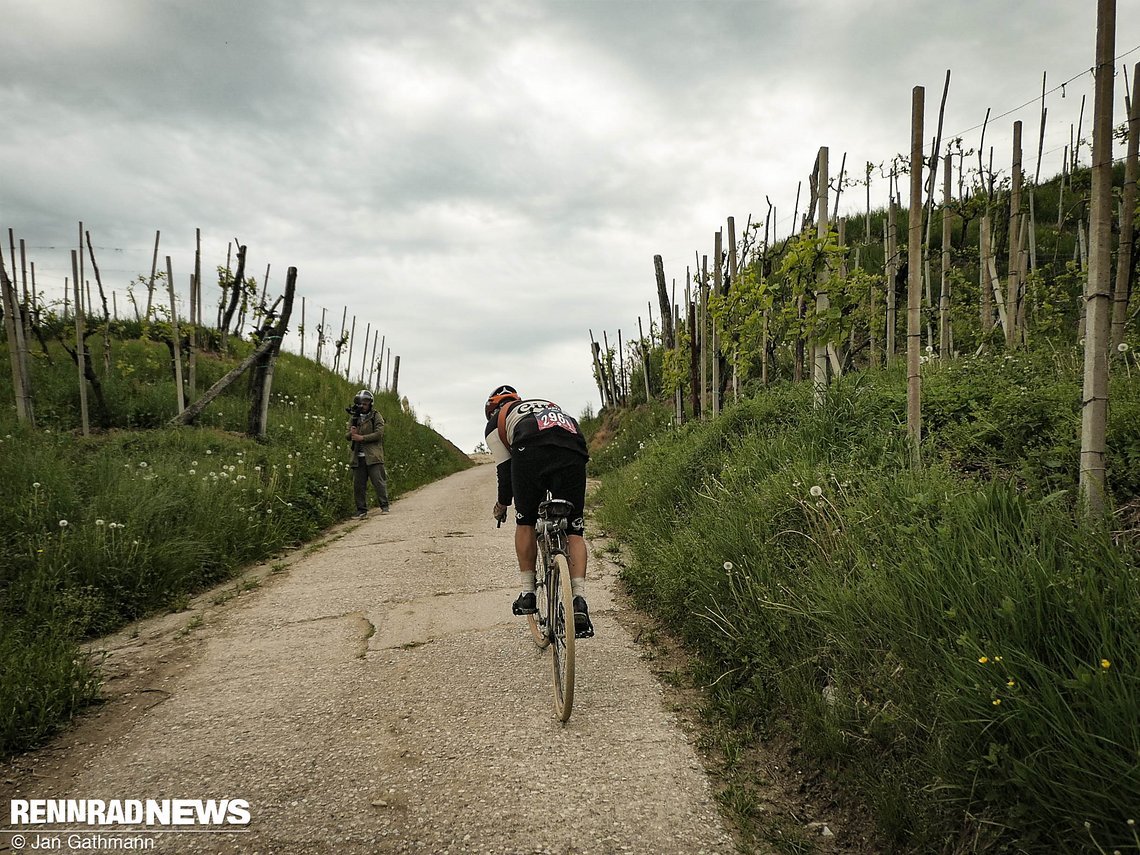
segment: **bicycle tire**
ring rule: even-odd
[[[533,640],[539,649],[544,650],[550,643],[549,622],[550,603],[546,584],[547,578],[544,571],[538,575],[536,582],[536,604],[539,610],[537,614],[527,615],[527,621]]]
[[[555,714],[563,723],[569,719],[573,705],[575,670],[575,638],[573,596],[567,559],[564,554],[556,554],[553,559],[550,577],[550,597],[551,601],[550,628],[553,670]]]

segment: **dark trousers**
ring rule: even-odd
[[[376,491],[380,508],[385,509],[389,503],[386,486],[386,472],[383,462],[370,465],[359,464],[353,467],[354,491],[357,512],[366,512],[368,508],[367,499],[367,488],[370,480]]]

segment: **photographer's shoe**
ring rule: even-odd
[[[536,593],[532,592],[522,592],[514,602],[512,606],[512,611],[514,615],[528,615],[537,613]]]
[[[359,511],[355,514],[354,518],[358,520],[362,520],[367,518],[368,514],[368,510],[362,510],[364,511]]]
[[[594,630],[589,616],[587,603],[583,596],[579,595],[573,598],[575,634],[575,638],[588,638],[594,636]]]
[[[389,507],[387,506],[383,506],[380,511],[381,515],[385,515],[390,513]]]

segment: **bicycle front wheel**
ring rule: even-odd
[[[572,589],[566,555],[556,554],[553,559],[550,577],[550,592],[551,606],[549,618],[551,622],[551,638],[554,686],[554,708],[559,720],[564,722],[569,719],[573,704],[575,669],[575,630]]]

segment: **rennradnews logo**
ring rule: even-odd
[[[59,824],[97,826],[131,825],[162,826],[248,826],[251,817],[248,801],[243,799],[114,799],[110,800],[90,799],[12,799],[10,806],[10,823],[12,827]]]

